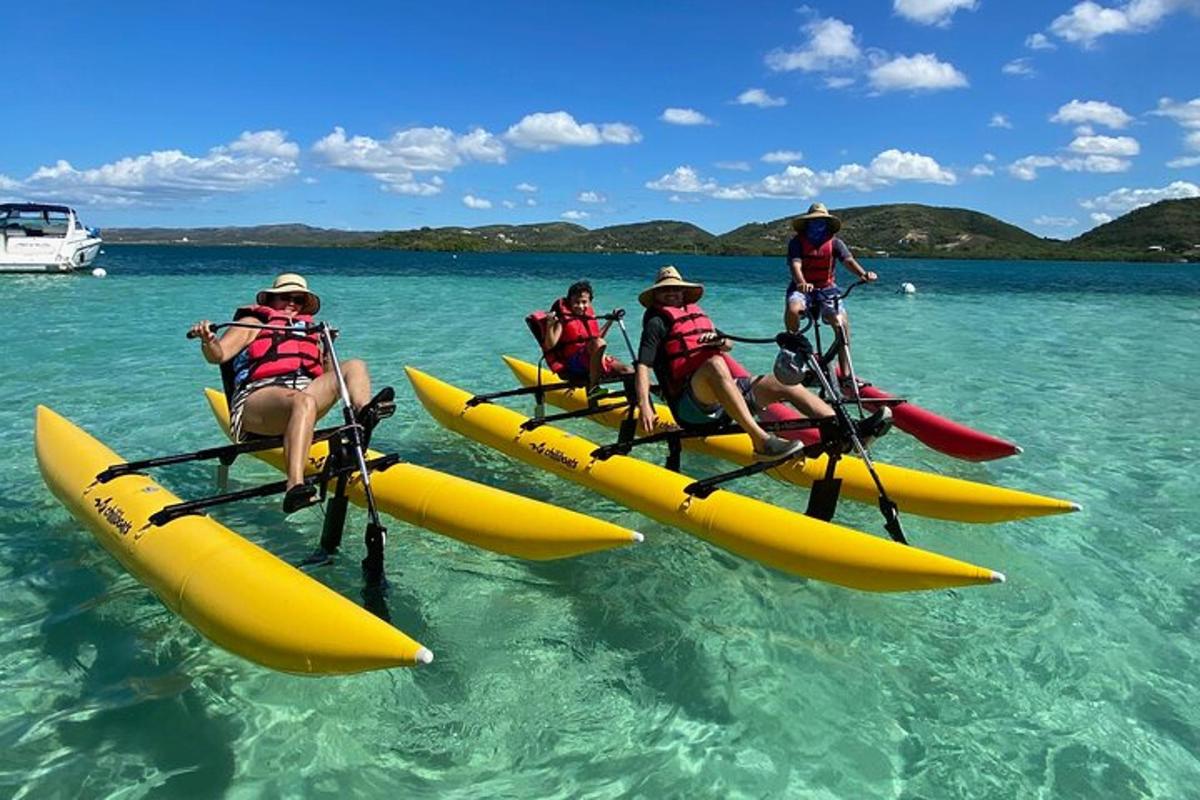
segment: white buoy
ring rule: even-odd
[[[104,268],[100,267],[95,267],[91,273],[94,277],[101,278],[106,278],[107,272]]]
[[[914,284],[910,282],[903,282],[900,286],[899,292],[905,294],[915,294],[917,290]]]

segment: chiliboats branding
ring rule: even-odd
[[[570,456],[558,449],[541,442],[532,442],[528,444],[532,451],[550,460],[563,465],[572,470],[578,469],[579,464],[578,460]]]
[[[128,534],[132,528],[132,523],[125,517],[121,508],[113,504],[113,498],[109,497],[94,498],[93,503],[99,514],[123,536]]]

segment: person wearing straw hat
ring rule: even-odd
[[[231,433],[236,442],[252,436],[284,436],[283,447],[287,468],[287,489],[282,504],[286,514],[316,502],[317,487],[304,485],[304,472],[316,421],[328,411],[338,399],[338,385],[316,333],[304,330],[321,308],[320,296],[311,291],[304,277],[294,273],[280,273],[271,286],[257,292],[255,304],[236,309],[233,323],[219,338],[207,319],[192,325],[188,336],[199,339],[203,357],[210,363],[226,365],[232,373],[232,393],[229,398]],[[340,363],[357,419],[369,430],[378,419],[394,407],[394,391],[388,386],[372,399],[369,373],[363,360],[353,359]]]
[[[655,428],[658,419],[650,395],[652,373],[678,424],[684,428],[706,426],[732,418],[750,436],[757,459],[770,460],[795,455],[803,445],[765,432],[755,418],[755,414],[774,402],[789,402],[807,417],[832,417],[833,409],[805,387],[785,385],[773,375],[734,378],[726,352],[732,346],[718,334],[713,323],[697,304],[705,291],[702,284],[685,281],[674,266],[661,267],[653,284],[639,294],[639,302],[646,308],[638,352],[635,382],[639,414],[643,431],[650,434]]]
[[[862,268],[843,241],[835,236],[841,226],[841,220],[829,212],[823,203],[813,203],[806,213],[795,218],[792,223],[796,234],[788,243],[787,261],[790,272],[790,282],[786,291],[784,326],[789,331],[796,331],[811,302],[818,305],[821,319],[828,324],[842,327],[846,342],[849,343],[849,326],[847,317],[840,301],[840,290],[835,281],[835,268],[839,261],[861,279],[872,282],[878,279],[877,273]]]

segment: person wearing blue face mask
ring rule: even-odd
[[[877,273],[865,269],[859,264],[843,241],[835,236],[841,226],[841,220],[830,213],[823,203],[813,203],[807,212],[792,221],[796,235],[789,241],[787,257],[791,279],[786,292],[785,326],[788,331],[797,331],[801,318],[810,311],[809,303],[817,305],[812,311],[820,314],[822,322],[842,328],[847,344],[850,340],[848,319],[839,299],[840,290],[835,281],[835,266],[840,261],[859,278],[871,282],[878,279]]]

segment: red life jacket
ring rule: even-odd
[[[525,318],[526,323],[542,348],[548,368],[557,374],[564,373],[570,360],[581,351],[586,350],[587,342],[600,338],[599,326],[593,311],[589,310],[586,315],[580,316],[571,311],[566,298],[560,298],[555,301],[550,310],[557,314],[562,324],[562,330],[558,340],[553,348],[548,349],[544,348],[545,334],[548,325],[549,317],[547,313],[539,311],[532,313]]]
[[[833,238],[830,238],[820,245],[812,245],[806,236],[801,236],[801,272],[807,282],[813,284],[815,288],[825,288],[834,284],[835,260]]]
[[[721,345],[714,343],[700,343],[699,339],[702,334],[714,332],[715,328],[711,320],[698,305],[690,304],[681,307],[655,306],[652,311],[662,317],[669,327],[660,351],[667,374],[660,376],[666,383],[665,391],[670,398],[678,396],[696,371],[715,354],[721,354],[728,364],[731,360],[721,352]]]
[[[239,372],[245,376],[238,384],[302,371],[312,378],[320,376],[323,372],[320,338],[317,333],[302,334],[288,331],[287,328],[296,323],[308,324],[313,322],[312,316],[302,314],[290,317],[278,310],[267,306],[257,305],[238,309],[235,313],[235,320],[245,316],[253,316],[264,324],[281,330],[261,330],[243,352],[246,362]]]

